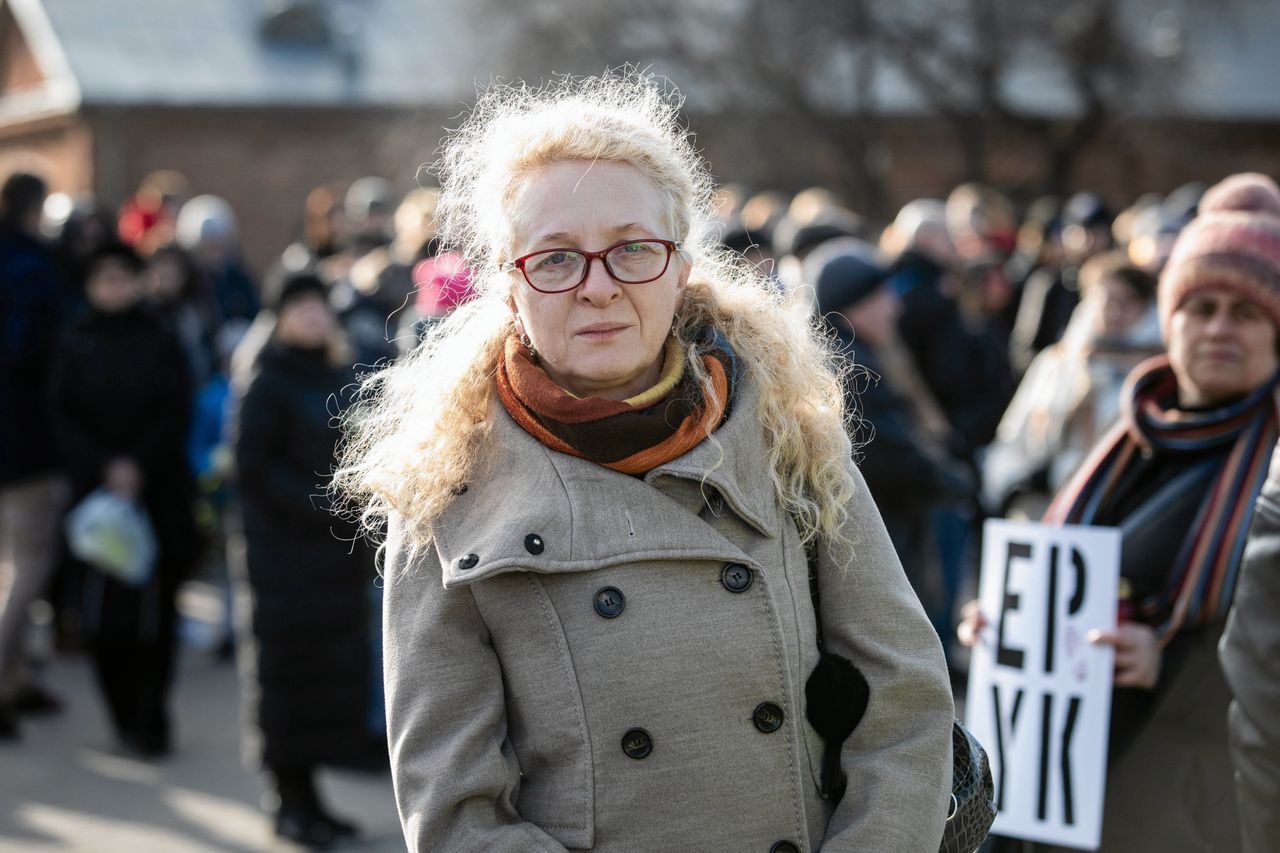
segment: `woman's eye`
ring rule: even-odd
[[[1256,305],[1246,302],[1238,303],[1233,312],[1237,320],[1246,321],[1252,321],[1262,317],[1262,312]]]
[[[563,252],[553,252],[545,255],[538,259],[536,266],[540,268],[551,267],[562,265],[572,262],[575,253]]]

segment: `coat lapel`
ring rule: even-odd
[[[445,587],[457,587],[507,571],[549,573],[590,571],[628,562],[674,559],[753,563],[741,549],[697,515],[702,494],[722,496],[725,507],[745,522],[753,536],[776,537],[780,517],[769,480],[761,468],[764,449],[754,393],[743,382],[730,417],[715,434],[715,441],[704,441],[684,455],[638,479],[588,461],[549,450],[515,424],[498,403],[493,409],[492,454],[468,487],[441,516],[433,531]],[[692,492],[698,506],[689,506]]]

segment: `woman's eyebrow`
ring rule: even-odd
[[[559,241],[577,243],[576,239],[567,232],[557,231],[540,235],[532,242],[539,244]],[[607,228],[606,233],[616,235],[635,229],[639,229],[648,233],[649,229],[645,225],[635,222],[629,222]]]

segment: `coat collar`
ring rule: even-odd
[[[510,571],[559,572],[588,571],[637,560],[681,558],[750,562],[740,549],[691,511],[689,495],[721,503],[758,535],[771,538],[779,534],[781,512],[762,462],[766,457],[764,437],[758,414],[759,395],[750,382],[739,382],[730,416],[708,441],[637,479],[589,461],[550,450],[518,426],[494,398],[490,416],[493,422],[487,458],[478,464],[476,476],[432,526],[444,587],[464,585],[492,575]]]

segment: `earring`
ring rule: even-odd
[[[530,339],[527,334],[522,331],[519,334],[519,341],[528,351],[531,356],[536,358],[537,354]]]

